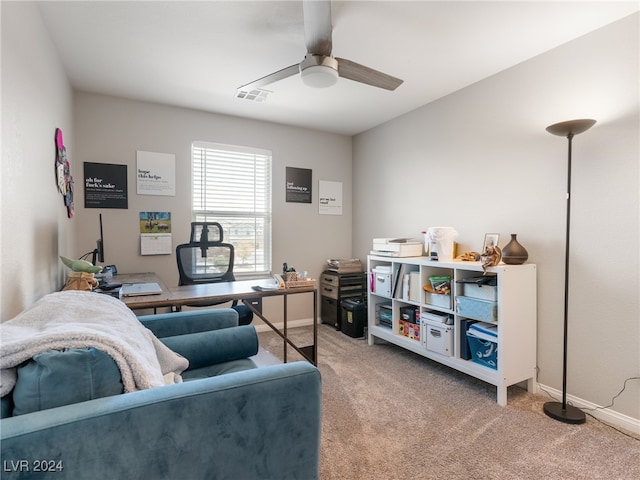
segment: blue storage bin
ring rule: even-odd
[[[490,321],[497,321],[497,302],[462,296],[456,296],[455,300],[457,313],[463,316],[477,320]]]
[[[497,343],[479,338],[472,334],[471,332],[467,331],[467,340],[472,356],[472,362],[497,370],[497,353],[498,347]]]

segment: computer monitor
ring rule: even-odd
[[[100,236],[96,243],[96,247],[92,253],[92,264],[96,266],[96,261],[101,262],[99,263],[104,263],[105,259],[104,258],[104,246],[103,231],[102,218],[102,214],[99,214],[99,218]]]

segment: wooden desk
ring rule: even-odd
[[[122,283],[146,283],[157,282],[163,290],[162,294],[128,297],[123,297],[122,301],[132,309],[167,307],[179,307],[186,306],[192,303],[202,301],[223,302],[235,300],[241,300],[258,317],[284,340],[284,362],[287,363],[287,344],[293,348],[313,364],[317,366],[317,290],[315,286],[284,288],[269,290],[255,290],[251,287],[258,285],[264,286],[271,284],[272,280],[249,280],[230,282],[179,286],[167,288],[155,273],[143,273],[139,274],[118,274],[112,281]],[[288,337],[287,314],[288,314],[287,299],[288,295],[309,293],[313,294],[313,344],[309,346],[297,346]],[[250,299],[269,297],[274,296],[283,297],[283,327],[282,331],[251,305]]]

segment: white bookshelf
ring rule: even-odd
[[[487,274],[497,276],[496,298],[497,308],[497,319],[486,323],[497,324],[497,365],[495,369],[461,357],[461,336],[466,339],[466,332],[462,331],[462,320],[475,318],[460,314],[456,307],[456,296],[462,296],[462,284],[458,283],[462,279],[484,275],[480,262],[451,261],[447,262],[432,261],[425,257],[397,258],[369,255],[368,263],[368,344],[374,345],[376,339],[381,339],[453,368],[497,387],[497,403],[503,406],[507,404],[507,387],[525,381],[530,392],[535,392],[537,319],[536,306],[536,264],[514,265],[501,264],[495,267],[488,267]],[[420,338],[409,338],[401,333],[400,320],[400,308],[412,306],[422,312],[432,312],[448,314],[453,318],[453,350],[449,355],[430,350],[424,344],[425,329],[420,329]],[[426,296],[423,287],[429,281],[429,276],[451,276],[450,304],[446,305],[446,297],[438,296],[436,301]],[[391,294],[387,295],[381,288],[375,291],[376,281],[372,271],[380,267],[390,267]],[[396,276],[401,267],[404,273],[413,271],[413,295],[411,299],[402,299],[402,278],[396,283]],[[380,322],[376,313],[380,305],[390,305],[392,320],[390,327]],[[420,293],[417,297],[415,280],[421,282],[418,286]],[[433,300],[439,305],[428,303]]]

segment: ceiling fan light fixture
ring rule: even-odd
[[[334,85],[338,79],[338,72],[334,69],[328,66],[320,65],[308,67],[300,73],[304,84],[314,88],[325,88]]]
[[[337,81],[339,76],[338,69],[338,64],[337,60],[329,56],[308,54],[303,61],[299,64],[300,73],[303,83],[308,86],[315,88],[325,88],[334,85]]]

